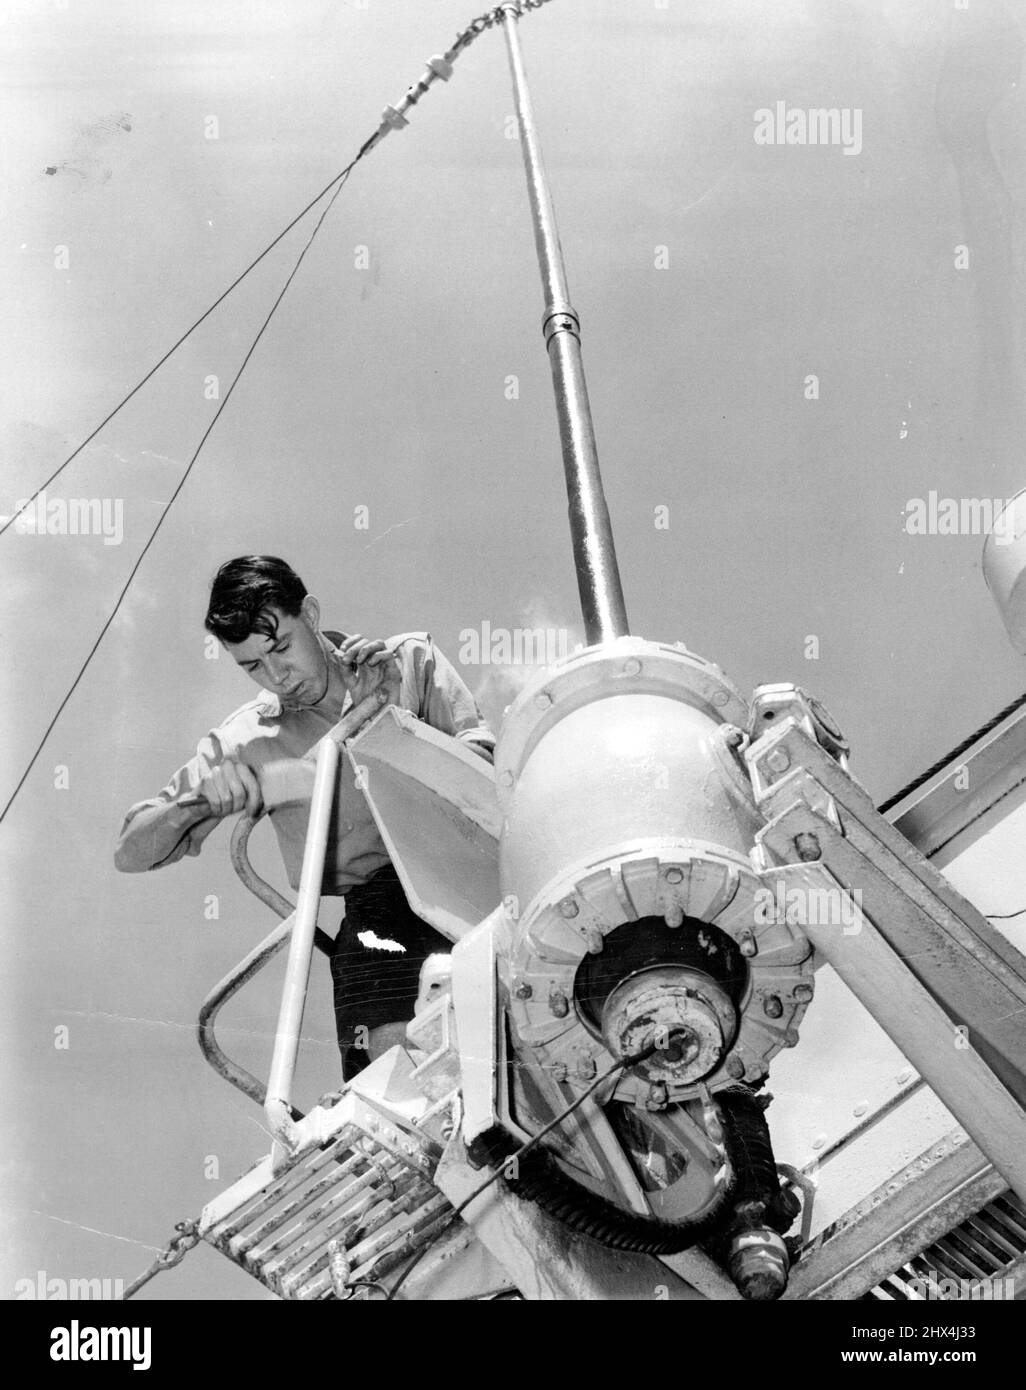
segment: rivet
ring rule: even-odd
[[[866,1114],[869,1108],[869,1101],[860,1101],[853,1109],[853,1115],[858,1118]]]
[[[514,992],[516,999],[525,1001],[531,998],[533,994],[533,988],[530,983],[524,982],[517,985]]]
[[[765,757],[765,763],[766,766],[775,772],[785,772],[790,766],[790,757],[786,750],[782,749],[775,749]]]
[[[637,657],[630,657],[624,664],[623,671],[630,676],[636,676],[640,674],[642,669],[642,663]]]
[[[734,1053],[727,1059],[726,1066],[727,1074],[734,1079],[739,1080],[744,1077],[746,1068],[742,1059]]]
[[[514,779],[514,775],[512,771],[507,769],[500,773],[499,781],[504,785],[508,787],[513,785]]]
[[[572,898],[568,898],[561,901],[559,909],[561,914],[564,918],[571,919],[579,915],[579,906]]]
[[[784,1046],[790,1048],[797,1046],[799,1039],[799,1035],[797,1031],[793,1029],[787,1029],[784,1034],[782,1040]]]
[[[541,691],[535,697],[535,705],[542,710],[548,707],[552,704],[552,696],[546,691]]]
[[[749,958],[754,957],[758,951],[758,946],[755,938],[751,931],[747,930],[741,932],[738,944],[742,955]]]
[[[827,1134],[819,1134],[812,1142],[811,1146],[813,1150],[818,1150],[824,1147],[827,1141]]]
[[[764,998],[763,1006],[766,1016],[772,1019],[779,1019],[783,1013],[783,1005],[778,995],[769,995]]]
[[[712,703],[718,707],[724,707],[729,701],[730,697],[727,691],[717,690],[712,694]]]
[[[911,1069],[906,1069],[897,1075],[896,1082],[899,1086],[905,1084],[911,1080],[914,1074]]]
[[[582,932],[586,945],[587,949],[590,954],[598,954],[602,952],[604,947],[604,939],[601,932],[594,928],[587,928]]]
[[[584,1056],[579,1060],[576,1068],[576,1072],[579,1078],[583,1080],[591,1080],[597,1075],[597,1066],[595,1058],[590,1056]]]
[[[664,877],[667,882],[673,884],[679,884],[683,879],[683,870],[678,867],[671,867],[666,869]]]
[[[807,1002],[812,999],[814,992],[813,986],[805,983],[800,983],[794,987],[793,993],[794,999],[799,1002]]]
[[[563,1062],[554,1063],[551,1069],[553,1080],[560,1083],[566,1081],[568,1073],[568,1068]]]
[[[664,919],[667,926],[672,929],[678,928],[683,924],[684,918],[684,913],[682,908],[678,905],[672,905],[665,910]]]

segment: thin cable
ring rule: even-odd
[[[638,1053],[622,1058],[601,1074],[569,1105],[534,1136],[509,1155],[502,1159],[501,1166],[457,1205],[435,1234],[436,1239],[446,1231],[468,1206],[504,1175],[508,1164],[515,1162],[536,1146],[582,1104],[600,1086],[620,1071],[645,1059],[658,1049],[655,1043]],[[425,1245],[415,1255],[390,1290],[388,1297],[389,1301],[394,1300],[399,1289],[430,1247]]]
[[[2,822],[33,767],[52,730],[83,676],[92,658],[118,612],[128,589],[158,531],[187,479],[206,440],[220,416],[257,345],[329,211],[355,165],[395,126],[407,124],[400,111],[415,105],[441,73],[438,61],[433,59],[421,80],[408,90],[398,108],[387,107],[381,125],[362,145],[353,159],[279,234],[204,313],[59,467],[0,528],[0,536],[140,389],[191,333],[213,311],[304,215],[334,187],[330,200],[321,214],[282,291],[260,329],[181,479],[132,569],[115,605],[72,684],[46,729],[29,762],[0,815]],[[519,19],[526,11],[540,8],[550,0],[518,0],[513,4],[500,6],[475,20],[460,33],[442,63],[449,64],[482,33],[503,21],[505,9],[514,9]]]
[[[1,536],[138,392],[185,341],[304,216],[326,196],[335,185],[346,178],[353,167],[393,127],[407,123],[394,108],[388,108],[382,123],[361,147],[353,161],[326,185],[259,254],[122,399],[115,407],[16,511],[0,527]],[[473,20],[458,36],[444,57],[451,63],[486,30],[502,22],[504,4]],[[412,106],[417,102],[437,75],[429,70],[419,83],[408,90],[403,106]],[[510,7],[520,19],[527,11],[541,8],[550,0],[516,0]]]
[[[993,730],[1000,723],[1026,704],[1026,692],[1007,705],[955,748],[934,763],[907,785],[883,801],[877,808],[880,815],[885,813],[944,769],[981,738]]]
[[[340,177],[338,185],[319,217],[284,284],[257,333],[215,414],[203,434],[178,484],[162,511],[150,535],[133,565],[112,609],[71,685],[50,721],[31,758],[0,815],[2,822],[26,780],[52,731],[83,677],[93,657],[118,613],[129,588],[172,507],[183,489],[204,445],[231,397],[265,331],[288,290],[327,215],[345,185],[350,172],[363,155],[365,145]]]
[[[335,185],[346,179],[350,171],[366,152],[375,137],[371,137],[360,150],[352,162],[329,182],[282,230],[236,278],[227,288],[185,331],[172,346],[58,467],[14,513],[0,527],[1,536],[17,519],[123,408],[186,340],[232,292],[261,261],[266,257],[312,208],[326,196]]]

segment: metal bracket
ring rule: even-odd
[[[829,963],[901,1049],[1020,1196],[1026,1192],[1026,1041],[1020,1022],[1026,1007],[1026,961],[873,807],[868,797],[819,744],[790,718],[771,736],[759,740],[746,752],[758,802],[768,822],[757,837],[766,862],[775,862],[795,902],[808,904],[845,896],[852,901],[858,929],[851,931],[808,911],[800,924],[822,959]]]

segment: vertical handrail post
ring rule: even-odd
[[[294,925],[291,937],[264,1110],[274,1138],[276,1163],[287,1156],[295,1146],[294,1128],[290,1112],[292,1089],[314,945],[328,834],[335,792],[341,745],[329,735],[320,743],[317,754],[315,776]]]

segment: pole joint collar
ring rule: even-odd
[[[569,303],[547,306],[542,325],[545,343],[547,348],[554,335],[560,332],[569,332],[580,340],[580,322],[577,313]]]

